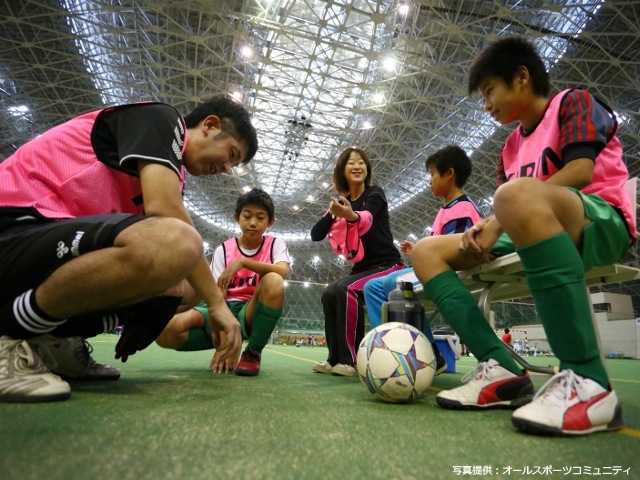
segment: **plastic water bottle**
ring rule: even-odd
[[[416,299],[412,283],[401,281],[396,288],[390,292],[388,301],[382,304],[381,313],[381,319],[382,323],[393,322],[398,322],[410,324],[422,332],[424,327],[424,308],[419,300]]]

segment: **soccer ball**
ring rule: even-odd
[[[371,330],[364,338],[360,344],[357,356],[357,371],[361,380],[371,393],[381,400],[392,403],[409,403],[422,395],[431,384],[436,370],[436,363],[431,345],[425,335],[413,326],[404,323],[390,322],[381,325]]]

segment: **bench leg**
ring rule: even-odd
[[[482,292],[478,300],[478,306],[483,313],[487,321],[491,324],[491,302],[494,291],[498,289],[501,285],[499,282],[494,282],[486,287]],[[545,367],[531,364],[511,348],[508,348],[510,354],[522,367],[531,372],[553,375],[558,372],[558,368],[550,365]],[[490,325],[494,328],[495,328],[495,325]]]
[[[591,316],[592,320],[594,329],[597,339],[597,345],[600,352],[601,360],[606,373],[609,378],[609,373],[605,359],[606,357],[604,352],[600,334],[595,315],[595,310],[594,312],[593,303],[589,300]],[[591,300],[589,287],[587,285],[587,296]]]

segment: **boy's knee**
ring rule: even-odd
[[[270,296],[279,296],[283,297],[285,289],[284,285],[284,281],[283,277],[276,273],[270,272],[263,277],[260,281],[262,288],[263,292]]]
[[[374,294],[374,292],[378,290],[379,279],[372,279],[365,284],[363,288],[363,294],[366,296],[364,297],[369,296]]]
[[[534,196],[532,189],[539,185],[539,181],[532,178],[524,177],[522,178],[514,179],[500,186],[496,191],[494,195],[494,208],[503,209],[517,208],[515,205],[523,200],[527,201]]]
[[[417,242],[410,254],[411,262],[415,264],[416,263],[421,262],[424,258],[426,254],[428,258],[430,247],[431,237],[426,237]]]
[[[382,290],[385,294],[395,289],[396,288],[398,276],[396,275],[386,276],[382,281]]]

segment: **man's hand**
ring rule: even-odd
[[[213,373],[217,373],[224,374],[232,372],[237,364],[237,357],[235,360],[235,365],[231,358],[227,358],[224,360],[220,359],[227,353],[226,350],[217,349],[212,360],[211,360],[209,368]]]
[[[238,362],[242,345],[242,333],[240,324],[236,318],[232,315],[228,308],[221,309],[217,309],[213,306],[209,306],[208,312],[210,320],[214,320],[211,324],[212,334],[212,341],[214,345],[219,344],[210,365],[210,369],[215,373],[227,373],[235,369]]]
[[[210,363],[209,369],[214,373],[228,373],[233,370],[230,359],[228,358],[222,361],[220,359],[227,351],[220,349],[220,344],[225,342],[228,336],[223,332],[219,332],[213,331],[211,337],[212,335],[212,342],[216,351]]]

